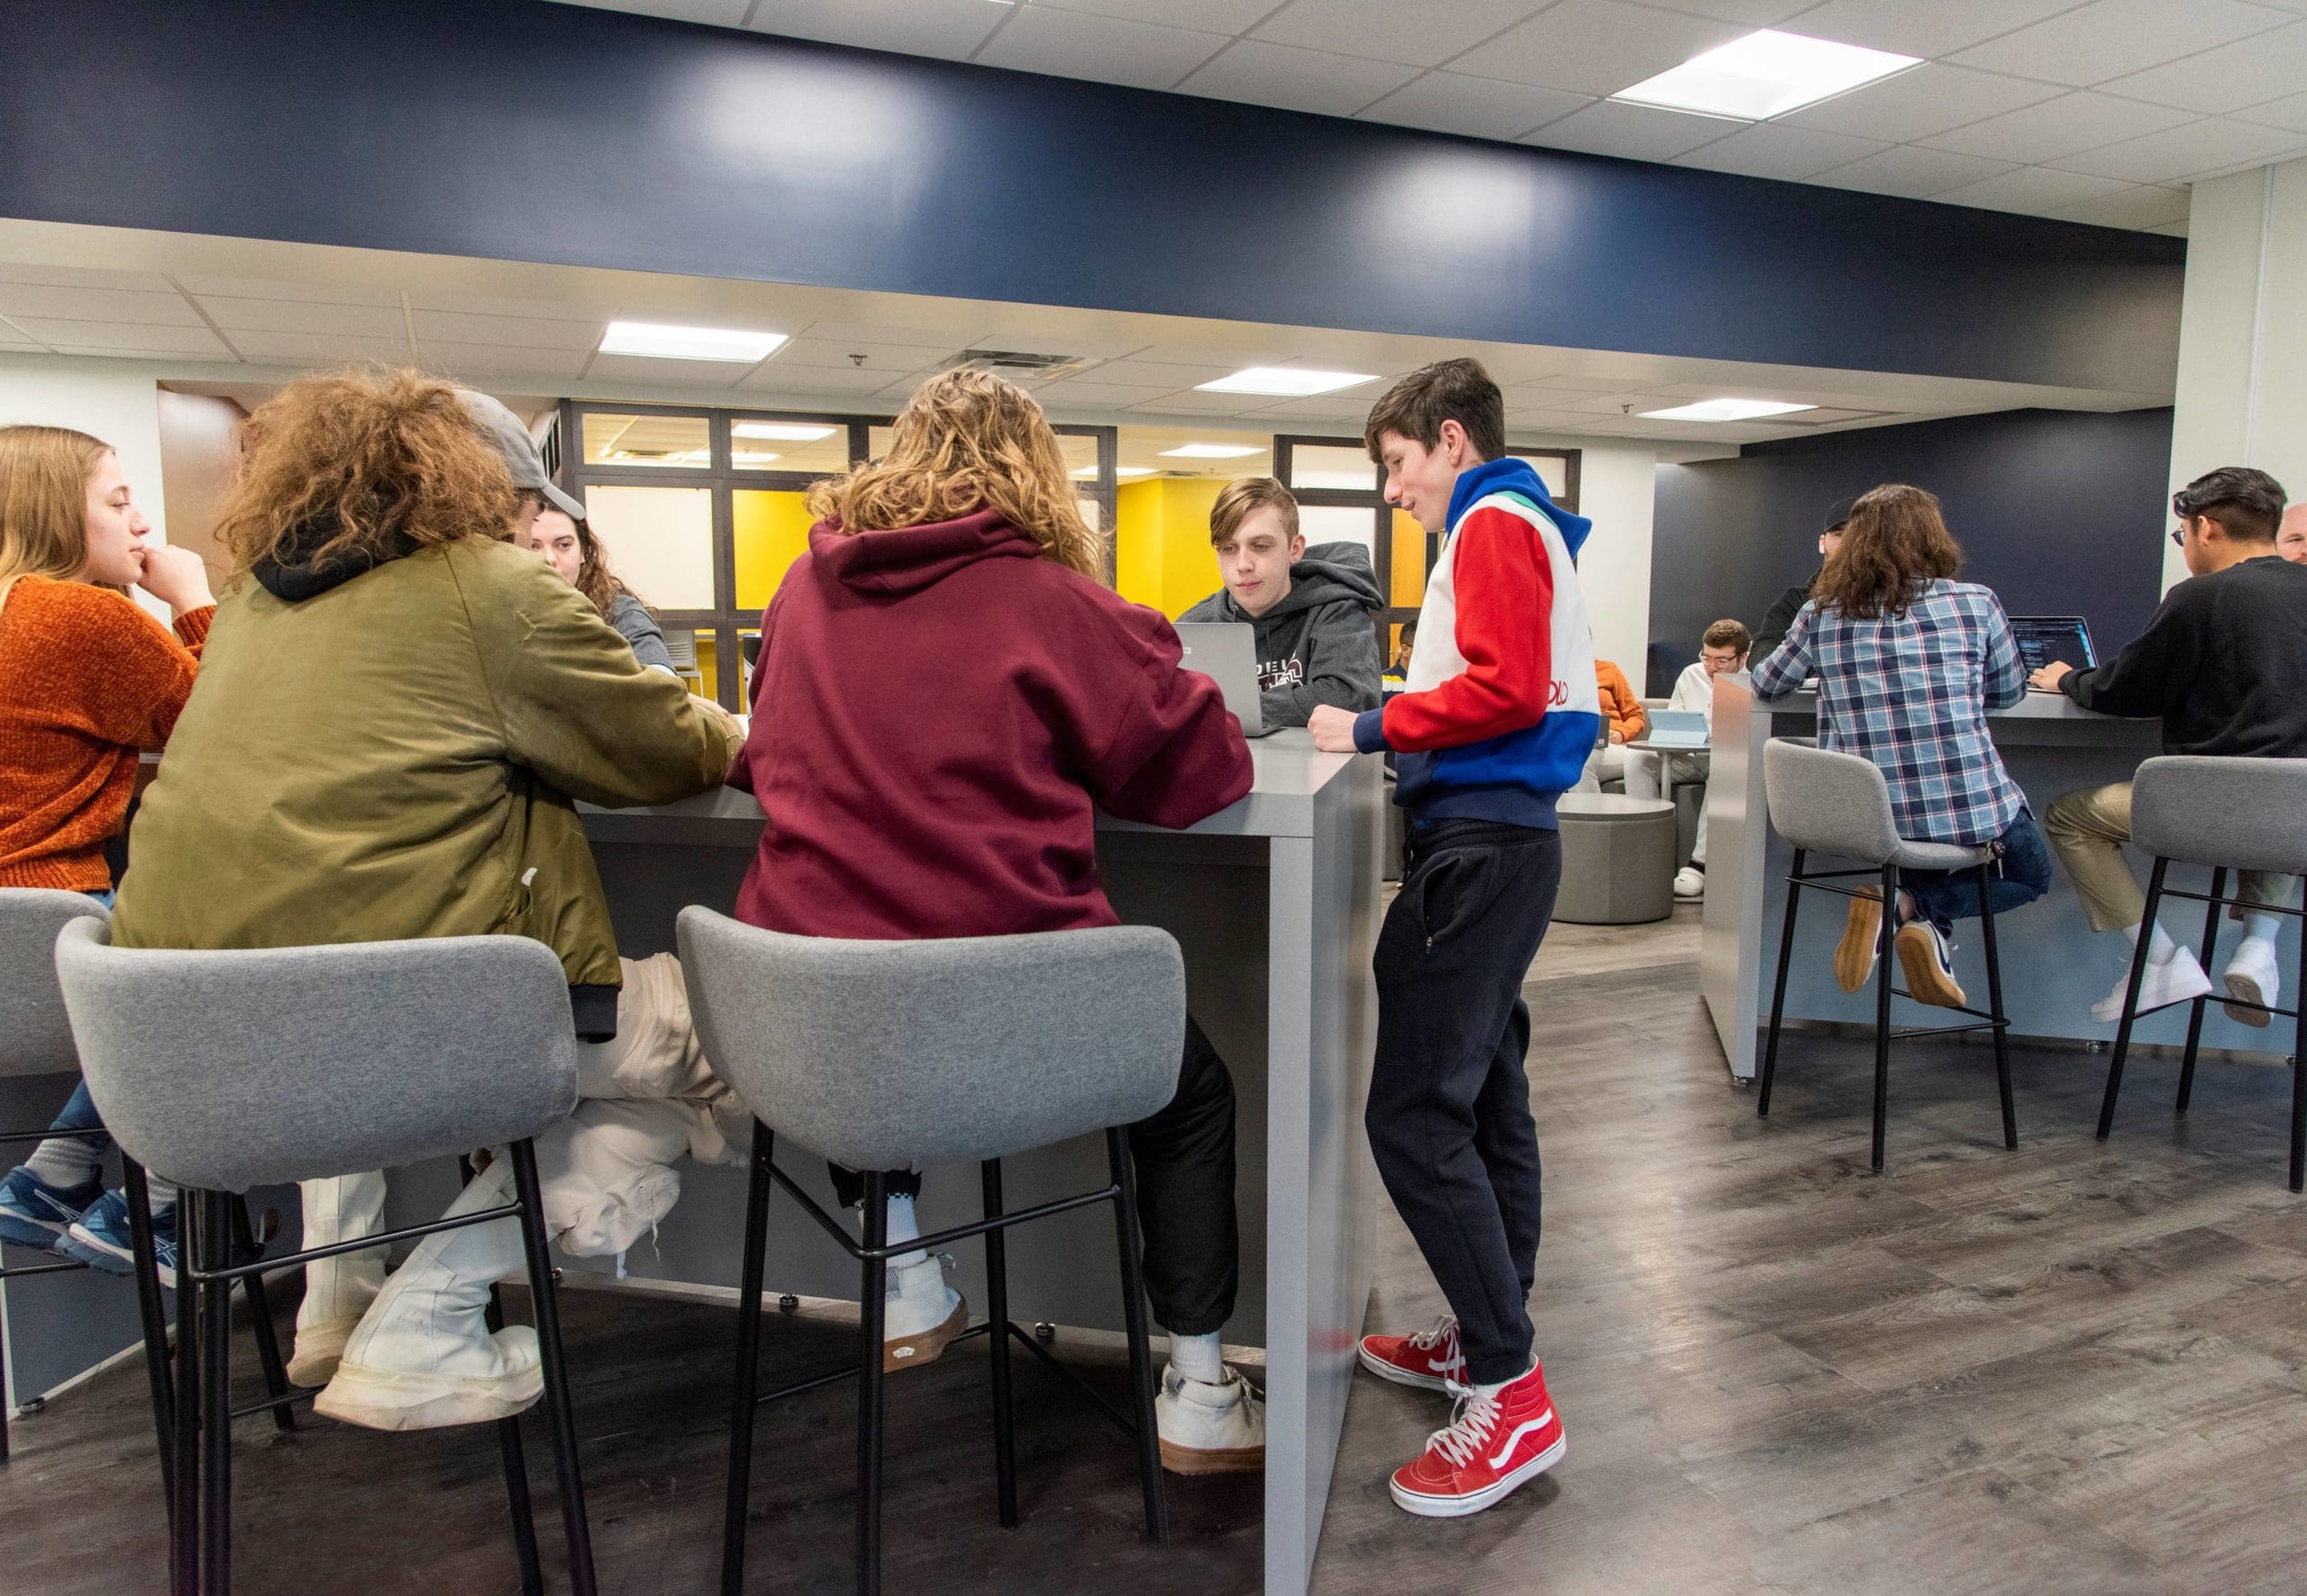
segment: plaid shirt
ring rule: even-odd
[[[1938,579],[1931,581],[1903,616],[1860,621],[1806,602],[1783,643],[1752,673],[1755,695],[1764,699],[1781,698],[1818,676],[1819,746],[1864,757],[1883,771],[1899,833],[1909,840],[1974,845],[2002,836],[2026,802],[2003,766],[1987,729],[1984,712],[2016,705],[2027,693],[2026,674],[2000,600],[1986,586]]]

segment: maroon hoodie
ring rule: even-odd
[[[948,523],[850,535],[820,523],[764,615],[750,736],[730,781],[756,794],[768,820],[736,907],[741,921],[795,935],[880,940],[1028,933],[1109,926],[1118,920],[1099,886],[1094,851],[1094,807],[1160,826],[1184,827],[1242,798],[1253,781],[1248,747],[1210,678],[1180,670],[1181,647],[1169,621],[1044,557],[1032,540],[989,509]]]

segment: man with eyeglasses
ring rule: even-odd
[[[2113,715],[2161,716],[2165,753],[2307,759],[2307,566],[2284,561],[2275,543],[2286,501],[2283,487],[2263,470],[2230,466],[2198,478],[2173,497],[2181,526],[2172,533],[2192,575],[2169,591],[2144,632],[2103,666],[2079,670],[2055,661],[2032,673],[2033,687],[2063,691],[2085,709]],[[2045,815],[2045,831],[2074,881],[2094,930],[2122,929],[2134,944],[2144,930],[2151,948],[2140,999],[2140,1012],[2193,999],[2214,990],[2192,952],[2175,944],[2160,926],[2143,926],[2145,900],[2120,848],[2130,837],[2131,784],[2127,782],[2063,795]],[[2266,909],[2288,905],[2295,885],[2291,877],[2246,871],[2238,891],[2248,901],[2229,911],[2246,925],[2246,936],[2220,974],[2229,999],[2274,1006],[2281,999],[2275,940],[2282,917]],[[2129,982],[2127,971],[2093,1012],[2103,1023],[2120,1019]],[[2229,1004],[2227,1013],[2247,1026],[2266,1026],[2266,1014]]]

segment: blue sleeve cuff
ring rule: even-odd
[[[1361,713],[1354,718],[1354,735],[1358,752],[1367,753],[1384,752],[1387,748],[1383,730],[1383,707]]]

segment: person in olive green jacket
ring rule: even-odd
[[[244,469],[218,526],[239,567],[213,625],[202,676],[134,825],[112,931],[121,946],[225,949],[487,934],[527,935],[553,948],[566,971],[582,1058],[579,1111],[537,1142],[547,1224],[569,1252],[620,1252],[672,1206],[680,1154],[717,1158],[745,1114],[699,1057],[675,961],[620,962],[598,878],[572,799],[615,807],[668,803],[718,786],[741,743],[734,720],[636,661],[625,640],[543,561],[508,540],[544,479],[525,430],[496,402],[414,372],[316,377],[292,385],[250,417]],[[490,1336],[481,1318],[489,1281],[518,1270],[518,1227],[511,1220],[430,1236],[388,1286],[379,1250],[313,1266],[292,1370],[303,1384],[328,1379],[318,1410],[375,1427],[411,1428],[506,1417],[542,1393],[533,1334],[518,1326]],[[305,1183],[308,1243],[381,1229],[382,1176]],[[500,1158],[458,1198],[457,1212],[506,1201],[510,1166]]]

